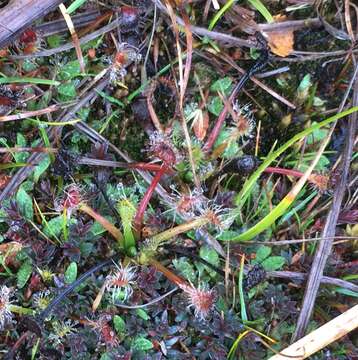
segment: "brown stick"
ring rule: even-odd
[[[347,185],[349,171],[349,167],[352,155],[356,128],[357,113],[350,116],[349,127],[349,132],[347,136],[342,162],[341,175],[339,183],[335,190],[332,206],[328,214],[323,232],[321,237],[330,237],[327,240],[320,242],[313,261],[308,281],[306,286],[304,298],[302,306],[294,334],[291,341],[296,341],[304,335],[311,317],[322,278],[324,269],[328,258],[332,250],[333,242],[332,238],[335,234],[336,227],[341,206]],[[353,76],[355,82],[353,98],[352,102],[354,107],[358,102],[358,66]]]
[[[327,323],[288,347],[270,358],[269,360],[286,360],[294,358],[298,360],[304,359],[315,353],[358,327],[358,304]]]
[[[0,48],[5,46],[16,38],[18,34],[28,27],[37,19],[44,16],[59,5],[63,1],[59,0],[13,0],[6,7],[0,10]]]

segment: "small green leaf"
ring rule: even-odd
[[[260,246],[257,251],[256,253],[256,257],[255,258],[252,262],[253,264],[257,264],[260,263],[268,257],[269,257],[272,251],[271,247],[264,246]]]
[[[280,256],[271,256],[273,257],[269,257],[262,262],[261,264],[266,271],[273,271],[281,269],[282,267],[286,262],[285,258]]]
[[[63,37],[59,35],[55,34],[47,37],[46,40],[50,48],[55,48],[60,46],[63,40]]]
[[[192,282],[194,282],[196,278],[195,272],[193,266],[183,257],[181,257],[181,258],[173,260],[173,264],[177,271],[178,270],[184,278]]]
[[[138,316],[144,320],[147,321],[151,318],[150,317],[145,310],[141,309],[137,309],[136,312],[137,316]]]
[[[218,96],[214,96],[216,97],[213,97],[208,105],[208,110],[213,114],[217,116],[218,116],[224,107],[222,100]]]
[[[200,257],[215,266],[219,266],[220,264],[219,258],[218,254],[214,249],[207,246],[202,246],[200,249]]]
[[[228,144],[228,139],[230,139],[231,131],[228,129],[225,129],[221,130],[217,139],[214,145],[214,149],[223,144],[223,143],[227,143],[225,150],[222,156],[223,158],[228,159],[236,157],[239,151],[239,147],[236,141],[230,141]]]
[[[33,206],[32,199],[22,187],[18,190],[16,197],[16,201],[19,208],[20,212],[25,218],[29,220],[33,220]]]
[[[135,338],[132,343],[131,346],[132,350],[141,351],[147,351],[153,348],[153,345],[151,341],[143,337],[139,336],[140,337]]]
[[[311,78],[310,74],[306,74],[302,80],[301,81],[298,87],[297,92],[296,98],[298,103],[301,104],[308,98],[309,94],[310,87],[312,86]]]
[[[22,163],[26,162],[26,158],[29,156],[28,152],[18,152],[14,154],[15,161],[18,163]],[[24,137],[22,133],[17,133],[16,145],[19,147],[25,147],[27,146],[27,142],[25,137]]]
[[[33,61],[29,59],[25,59],[22,64],[22,70],[23,68],[24,72],[28,72],[35,71],[38,67],[38,65]]]
[[[74,61],[69,62],[60,69],[59,78],[61,80],[69,80],[81,74],[80,66],[78,60],[74,60]]]
[[[71,262],[67,269],[66,270],[64,276],[64,280],[66,284],[70,284],[74,282],[76,280],[77,276],[77,265],[75,262]]]
[[[17,273],[17,285],[19,289],[23,288],[27,282],[31,275],[32,271],[32,265],[30,261],[25,261],[21,266]]]
[[[225,93],[225,90],[228,90],[231,86],[232,82],[231,78],[227,77],[223,77],[225,78],[219,79],[212,84],[210,88],[211,91],[216,92],[220,92]]]
[[[79,247],[80,249],[81,255],[85,257],[89,256],[94,249],[94,244],[90,242],[82,242]]]
[[[68,82],[70,83],[66,83],[62,84],[59,86],[57,88],[58,93],[64,97],[69,98],[75,98],[76,96],[76,90],[75,86],[73,82]]]
[[[49,221],[46,224],[43,230],[44,234],[49,237],[59,237],[62,232],[63,226],[63,216],[61,215],[58,216],[53,218]]]
[[[113,320],[114,326],[117,333],[119,335],[124,333],[126,329],[126,325],[124,320],[118,315],[114,315]]]
[[[110,353],[105,352],[107,353],[103,353],[100,358],[100,360],[113,360],[113,358],[110,354]]]
[[[321,129],[317,129],[313,131],[310,135],[307,136],[307,144],[310,145],[311,145],[324,139],[327,135],[329,131],[328,129],[322,128]],[[318,123],[314,122],[311,124],[314,125]]]
[[[44,158],[39,163],[35,168],[33,176],[35,182],[39,182],[38,181],[40,177],[47,169],[51,163],[50,158],[50,156],[46,154]]]
[[[238,232],[230,230],[226,230],[228,231],[224,231],[218,235],[217,239],[223,241],[229,241],[233,238],[237,237],[239,234]]]

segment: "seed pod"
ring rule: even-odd
[[[254,172],[258,166],[259,165],[259,161],[255,156],[251,155],[245,155],[243,156],[235,159],[231,161],[223,168],[222,173],[236,173],[243,176],[247,176]]]
[[[243,285],[244,289],[246,290],[250,290],[250,289],[264,281],[266,277],[266,272],[262,266],[260,265],[255,265],[247,274],[244,280]]]

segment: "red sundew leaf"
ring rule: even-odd
[[[37,34],[36,33],[33,29],[29,28],[28,28],[20,35],[19,39],[20,43],[24,43],[27,44],[36,42],[37,38]]]

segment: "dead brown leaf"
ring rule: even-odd
[[[194,132],[197,138],[201,141],[205,138],[209,124],[209,116],[207,112],[206,111],[202,111],[200,115],[197,118],[193,125]]]
[[[273,31],[267,31],[265,35],[267,36],[268,40],[268,44],[272,52],[277,55],[281,57],[285,57],[289,55],[293,51],[294,39],[293,29],[285,29],[287,30]],[[286,20],[286,16],[279,15],[274,17],[276,22],[281,22]]]
[[[293,50],[294,39],[293,30],[288,30],[284,31],[277,31],[267,32],[268,40],[268,44],[272,52],[277,55],[281,57],[287,57]]]

